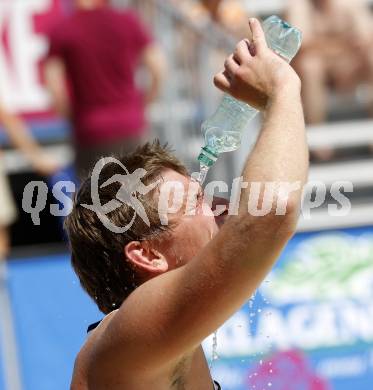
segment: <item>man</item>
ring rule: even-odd
[[[135,13],[131,11],[120,11],[109,8],[107,0],[75,0],[76,12],[64,20],[50,32],[50,50],[45,66],[45,77],[47,86],[53,98],[56,110],[63,116],[71,119],[73,123],[76,154],[76,167],[79,175],[85,175],[99,156],[121,150],[132,151],[146,136],[145,106],[153,102],[158,95],[164,66],[162,53]],[[149,82],[145,92],[140,91],[135,83],[135,74],[139,64],[144,65],[149,75]],[[66,89],[65,76],[68,80],[71,94],[71,102]]]
[[[254,292],[271,268],[296,228],[301,199],[301,190],[293,191],[287,199],[287,211],[276,216],[276,204],[283,203],[286,197],[277,184],[273,196],[274,200],[266,216],[255,217],[248,213],[249,188],[243,189],[237,215],[230,215],[219,231],[200,193],[194,215],[187,212],[168,213],[169,225],[161,224],[163,216],[157,212],[156,203],[164,205],[158,209],[165,211],[170,204],[164,202],[163,195],[169,186],[178,183],[182,189],[193,184],[184,167],[158,144],[144,146],[132,155],[121,159],[122,164],[131,172],[141,168],[148,171],[142,182],[146,187],[160,179],[159,187],[146,195],[137,195],[149,217],[149,227],[137,216],[129,230],[121,234],[113,233],[99,221],[102,216],[82,205],[91,203],[91,178],[84,182],[77,196],[73,210],[66,222],[72,250],[72,262],[83,286],[107,316],[92,333],[77,357],[72,382],[72,390],[102,389],[153,390],[179,389],[200,390],[213,388],[213,383],[201,346],[201,341],[224,323]],[[253,41],[242,40],[225,63],[225,70],[214,77],[214,82],[220,89],[262,110],[265,118],[259,139],[243,171],[243,180],[249,183],[298,182],[300,188],[307,177],[308,159],[303,115],[300,96],[300,80],[290,66],[267,47],[263,31],[257,19],[250,19]],[[124,172],[118,164],[108,162],[101,171],[99,192],[101,205],[114,202],[120,185],[106,186],[109,179]],[[125,204],[107,215],[111,222],[118,226],[128,225],[134,214],[131,208]],[[169,202],[179,197],[175,191]],[[266,199],[262,191],[260,203]],[[187,200],[184,196],[183,205],[187,207]]]
[[[290,0],[288,5],[287,18],[290,23],[299,27],[303,33],[303,41],[301,50],[294,65],[302,80],[306,120],[311,124],[316,124],[324,122],[327,116],[327,105],[328,89],[331,83],[339,90],[350,90],[354,88],[360,83],[364,82],[373,87],[373,57],[372,53],[373,41],[372,15],[367,5],[360,0],[351,1],[347,0]],[[369,109],[372,110],[373,104],[373,96],[370,96]]]

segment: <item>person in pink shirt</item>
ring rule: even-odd
[[[76,11],[58,23],[49,33],[50,46],[44,71],[46,84],[52,96],[54,107],[58,113],[72,121],[74,131],[73,135],[76,149],[76,168],[80,176],[87,174],[97,158],[118,151],[131,151],[146,138],[146,125],[145,112],[147,104],[151,103],[158,95],[164,66],[162,53],[135,12],[131,10],[117,10],[109,7],[106,0],[75,0]],[[136,71],[142,63],[150,76],[146,91],[140,90],[135,82]]]

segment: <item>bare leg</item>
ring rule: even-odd
[[[297,61],[296,68],[302,80],[302,86],[303,102],[305,110],[305,116],[307,124],[319,124],[325,122],[327,117],[327,94],[328,92],[326,83],[327,69],[322,57],[314,53],[303,53]],[[325,161],[329,160],[334,156],[334,151],[329,148],[321,148],[323,149],[314,150],[312,154],[317,160]]]
[[[6,271],[5,260],[9,252],[10,245],[9,240],[9,233],[7,228],[3,226],[0,226],[0,281],[5,279],[6,277]]]
[[[302,80],[303,101],[305,109],[305,114],[307,123],[312,124],[316,124],[324,122],[326,120],[327,112],[327,97],[326,74],[326,69],[322,57],[314,53],[303,53],[300,57],[297,62],[296,68]]]
[[[368,111],[371,118],[373,118],[373,54],[371,50],[369,50],[367,56],[368,54],[368,70],[369,78],[368,76],[369,87],[368,106]],[[373,154],[373,144],[370,144],[369,147],[371,153]]]
[[[369,87],[369,94],[367,102],[368,106],[368,111],[371,117],[373,117],[373,51],[372,53],[373,47],[371,47],[369,51],[368,49],[366,53],[367,59],[367,80]]]
[[[10,244],[10,242],[8,228],[3,226],[0,226],[0,261],[6,258],[9,252]]]

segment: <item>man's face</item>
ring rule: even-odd
[[[165,170],[162,175],[164,181],[160,186],[160,194],[166,187],[173,188],[173,191],[164,191],[170,194],[169,201],[170,206],[179,197],[182,201],[180,209],[176,212],[168,215],[169,220],[174,226],[171,233],[171,237],[165,241],[163,250],[169,263],[169,269],[173,269],[185,264],[194,258],[212,238],[217,233],[218,229],[214,216],[209,205],[204,200],[203,191],[199,184],[189,177],[184,176],[172,170]],[[178,183],[174,186],[170,186],[171,183]]]

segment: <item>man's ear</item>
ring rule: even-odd
[[[141,272],[155,276],[158,274],[161,274],[168,271],[169,267],[166,258],[162,254],[151,247],[147,242],[132,241],[125,246],[124,251],[127,260]]]

